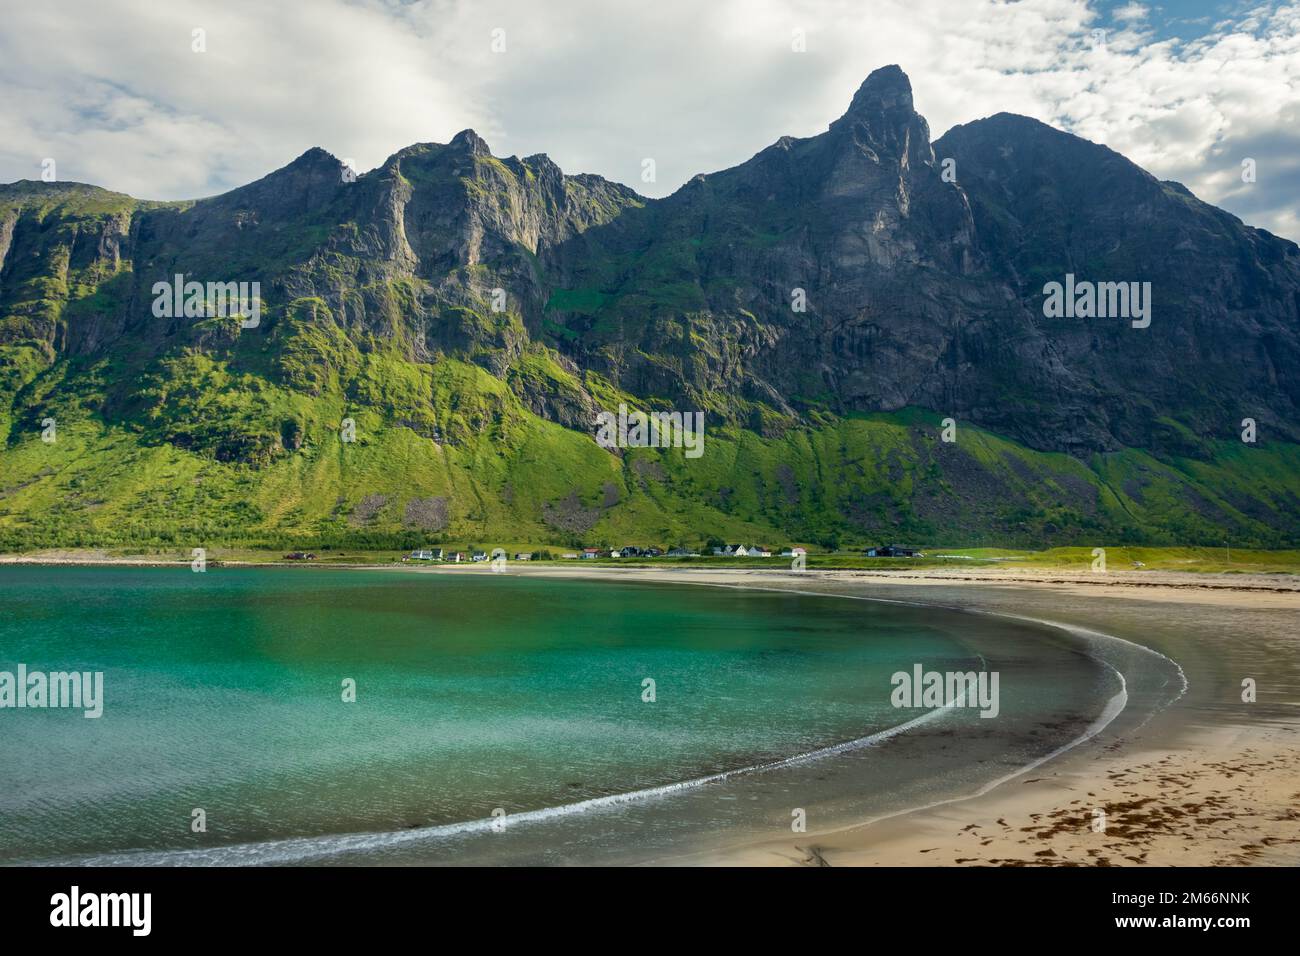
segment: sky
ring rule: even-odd
[[[59,180],[87,182],[148,199],[198,198],[251,182],[317,145],[367,171],[412,142],[446,142],[461,129],[474,128],[499,156],[547,153],[566,173],[598,172],[650,196],[668,195],[696,174],[736,166],[783,135],[816,135],[843,113],[862,80],[875,68],[896,62],[911,77],[916,103],[936,138],[954,125],[1005,111],[1025,114],[1117,150],[1162,179],[1173,179],[1252,224],[1300,241],[1300,3],[1200,0],[1151,4],[1125,0],[497,0],[282,0],[278,3],[181,0],[0,0],[0,182],[39,178],[48,158]],[[1243,182],[1242,162],[1254,159],[1255,182]],[[644,180],[645,159],[654,159],[654,181]]]

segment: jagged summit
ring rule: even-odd
[[[227,195],[256,187],[260,184],[269,184],[308,177],[329,176],[338,178],[341,160],[322,147],[314,146],[309,148],[288,163],[268,173],[259,179],[229,191]]]
[[[472,129],[465,129],[456,134],[449,143],[449,146],[467,148],[473,155],[491,155],[490,147],[485,140]]]
[[[858,89],[844,115],[830,125],[830,131],[835,134],[851,136],[855,142],[877,154],[883,153],[897,157],[905,167],[932,163],[929,128],[925,119],[915,111],[910,80],[896,64],[873,71]]]
[[[1300,441],[1300,252],[1154,178],[1108,148],[1005,112],[954,128],[933,145],[904,70],[892,64],[866,75],[841,117],[820,135],[782,138],[744,163],[692,180],[671,196],[651,201],[596,175],[565,175],[543,154],[495,159],[475,130],[405,148],[351,184],[330,152],[314,147],[273,174],[218,198],[190,203],[146,204],[60,184],[4,186],[0,197],[0,346],[18,355],[10,381],[26,388],[31,354],[55,360],[110,357],[166,379],[165,359],[197,351],[297,394],[333,389],[334,377],[403,421],[418,421],[416,392],[382,398],[361,380],[353,348],[386,350],[406,362],[469,361],[521,392],[537,415],[581,430],[597,400],[587,382],[603,381],[633,397],[653,396],[680,408],[708,408],[720,423],[774,434],[821,416],[926,408],[984,427],[1033,449],[1082,455],[1133,448],[1195,457],[1247,415],[1278,441]],[[158,324],[139,308],[155,282],[179,271],[262,283],[265,327],[248,333],[183,322]],[[1144,333],[1122,321],[1063,323],[1043,316],[1043,286],[1068,274],[1090,282],[1151,282],[1155,318]],[[176,440],[239,461],[271,461],[279,421],[236,436],[181,429],[171,406],[155,409],[159,442]],[[106,394],[105,416],[134,414],[133,378],[124,373]],[[484,408],[459,415],[458,434],[442,408],[438,429],[465,437],[492,415]]]
[[[907,75],[898,65],[889,65],[875,70],[868,75],[855,94],[845,115],[863,114],[893,110],[914,111],[911,83]]]
[[[338,159],[330,152],[319,146],[313,146],[306,150],[285,168],[290,168],[302,165],[315,165],[328,162],[338,163]]]
[[[327,205],[342,181],[340,160],[320,146],[313,146],[286,165],[253,182],[218,195],[197,201],[198,207],[244,207],[257,210],[271,217],[287,221],[305,209]]]

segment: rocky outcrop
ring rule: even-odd
[[[104,409],[128,402],[133,373],[186,348],[246,362],[250,343],[309,352],[341,337],[355,350],[393,349],[413,363],[462,357],[505,381],[533,412],[581,428],[596,404],[581,382],[594,372],[625,391],[769,434],[819,416],[920,407],[989,428],[1036,449],[1086,454],[1131,446],[1196,455],[1207,438],[1230,437],[1247,416],[1273,437],[1300,442],[1300,249],[1199,201],[1178,184],[1160,182],[1114,152],[1025,118],[1003,114],[955,128],[933,144],[904,73],[895,65],[872,72],[824,134],[781,139],[738,167],[694,178],[669,198],[652,201],[594,175],[567,176],[544,155],[498,159],[471,129],[442,144],[415,144],[351,182],[337,158],[316,148],[253,184],[193,203],[143,203],[77,184],[18,183],[0,190],[0,346],[39,348],[48,360],[118,356],[123,374]],[[263,291],[264,323],[253,331],[151,314],[152,286],[178,274],[196,281],[257,281]],[[1046,318],[1043,286],[1069,274],[1094,282],[1151,282],[1154,318],[1140,330],[1123,319]],[[519,371],[526,357],[544,354],[571,374],[541,378]]]
[[[1300,249],[1199,201],[1177,184],[1162,183],[1110,150],[1025,118],[1004,114],[956,128],[930,147],[926,122],[913,110],[910,84],[897,66],[873,72],[828,132],[806,139],[784,138],[737,168],[694,179],[674,195],[584,234],[564,270],[570,285],[600,291],[603,305],[595,312],[562,315],[573,354],[628,387],[718,407],[718,394],[800,410],[887,411],[915,404],[996,430],[1034,448],[1082,454],[1133,446],[1188,454],[1198,450],[1169,420],[1203,437],[1234,438],[1244,417],[1253,417],[1277,438],[1300,441],[1300,315]],[[1149,328],[1134,328],[1125,318],[1049,319],[1043,313],[1043,287],[1069,273],[1093,282],[1151,282],[1154,316]],[[693,342],[691,362],[676,356],[683,341]],[[609,270],[610,259],[630,263],[623,271]]]

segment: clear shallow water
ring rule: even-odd
[[[999,619],[885,604],[778,593],[530,578],[512,575],[249,569],[0,568],[0,669],[104,671],[105,716],[90,721],[75,710],[0,710],[0,861],[92,859],[98,862],[618,862],[663,856],[743,833],[788,829],[792,807],[813,808],[809,828],[924,801],[1023,766],[1084,731],[1118,694],[1116,674],[1051,632]],[[921,662],[927,670],[979,670],[983,660],[1001,673],[1001,716],[989,721],[973,710],[947,711],[863,749],[678,789],[675,784],[774,762],[897,727],[927,712],[890,706],[890,674]],[[192,809],[206,810],[207,833],[190,832]],[[507,814],[504,832],[482,825],[498,807]],[[340,700],[344,677],[357,681],[357,703]],[[666,786],[668,790],[627,802],[609,798]],[[656,702],[641,700],[646,677],[656,680]]]

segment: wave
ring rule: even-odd
[[[965,704],[965,690],[957,699],[901,724],[854,739],[778,759],[657,786],[496,817],[401,830],[297,837],[198,849],[148,851],[139,850],[34,861],[27,865],[60,866],[225,866],[301,864],[351,853],[362,853],[535,824],[663,798],[738,778],[783,769],[870,747],[943,717]],[[1020,615],[932,603],[757,586],[707,583],[711,586],[821,597],[833,597],[965,612],[1022,621],[1062,631],[1083,642],[1086,656],[1114,673],[1120,688],[1083,732],[1058,748],[979,788],[974,792],[882,815],[822,833],[859,828],[885,819],[978,797],[1094,738],[1124,711],[1128,702],[1128,683],[1123,672],[1099,652],[1102,647],[1123,646],[1162,659],[1174,668],[1182,685],[1177,695],[1163,705],[1167,707],[1186,692],[1188,684],[1182,668],[1168,656],[1138,643],[1078,626]],[[982,669],[987,671],[987,661],[980,655]]]
[[[942,609],[1022,621],[1059,630],[1083,642],[1086,656],[1110,670],[1118,679],[1121,688],[1110,699],[1097,717],[1080,735],[1045,755],[985,784],[972,792],[879,815],[841,827],[821,830],[814,834],[820,836],[862,828],[886,820],[980,797],[1002,785],[1035,769],[1097,736],[1123,712],[1128,702],[1128,683],[1122,671],[1098,652],[1099,648],[1114,645],[1123,646],[1159,659],[1172,666],[1179,683],[1178,693],[1146,716],[1133,732],[1140,729],[1158,713],[1174,703],[1188,691],[1189,683],[1181,665],[1167,655],[1141,644],[1113,635],[1076,625],[1023,615],[952,605],[857,595],[829,594],[823,592],[752,586],[748,589],[813,596],[838,597],[918,607]],[[719,587],[744,587],[718,584]]]
[[[283,839],[194,850],[130,851],[48,861],[33,865],[113,866],[121,865],[144,866],[283,864],[304,862],[341,853],[371,850],[534,823],[660,798],[748,775],[795,766],[874,745],[936,719],[965,703],[965,690],[956,699],[914,719],[872,734],[783,758],[662,785],[513,814],[405,830]],[[981,657],[984,670],[988,663]]]

